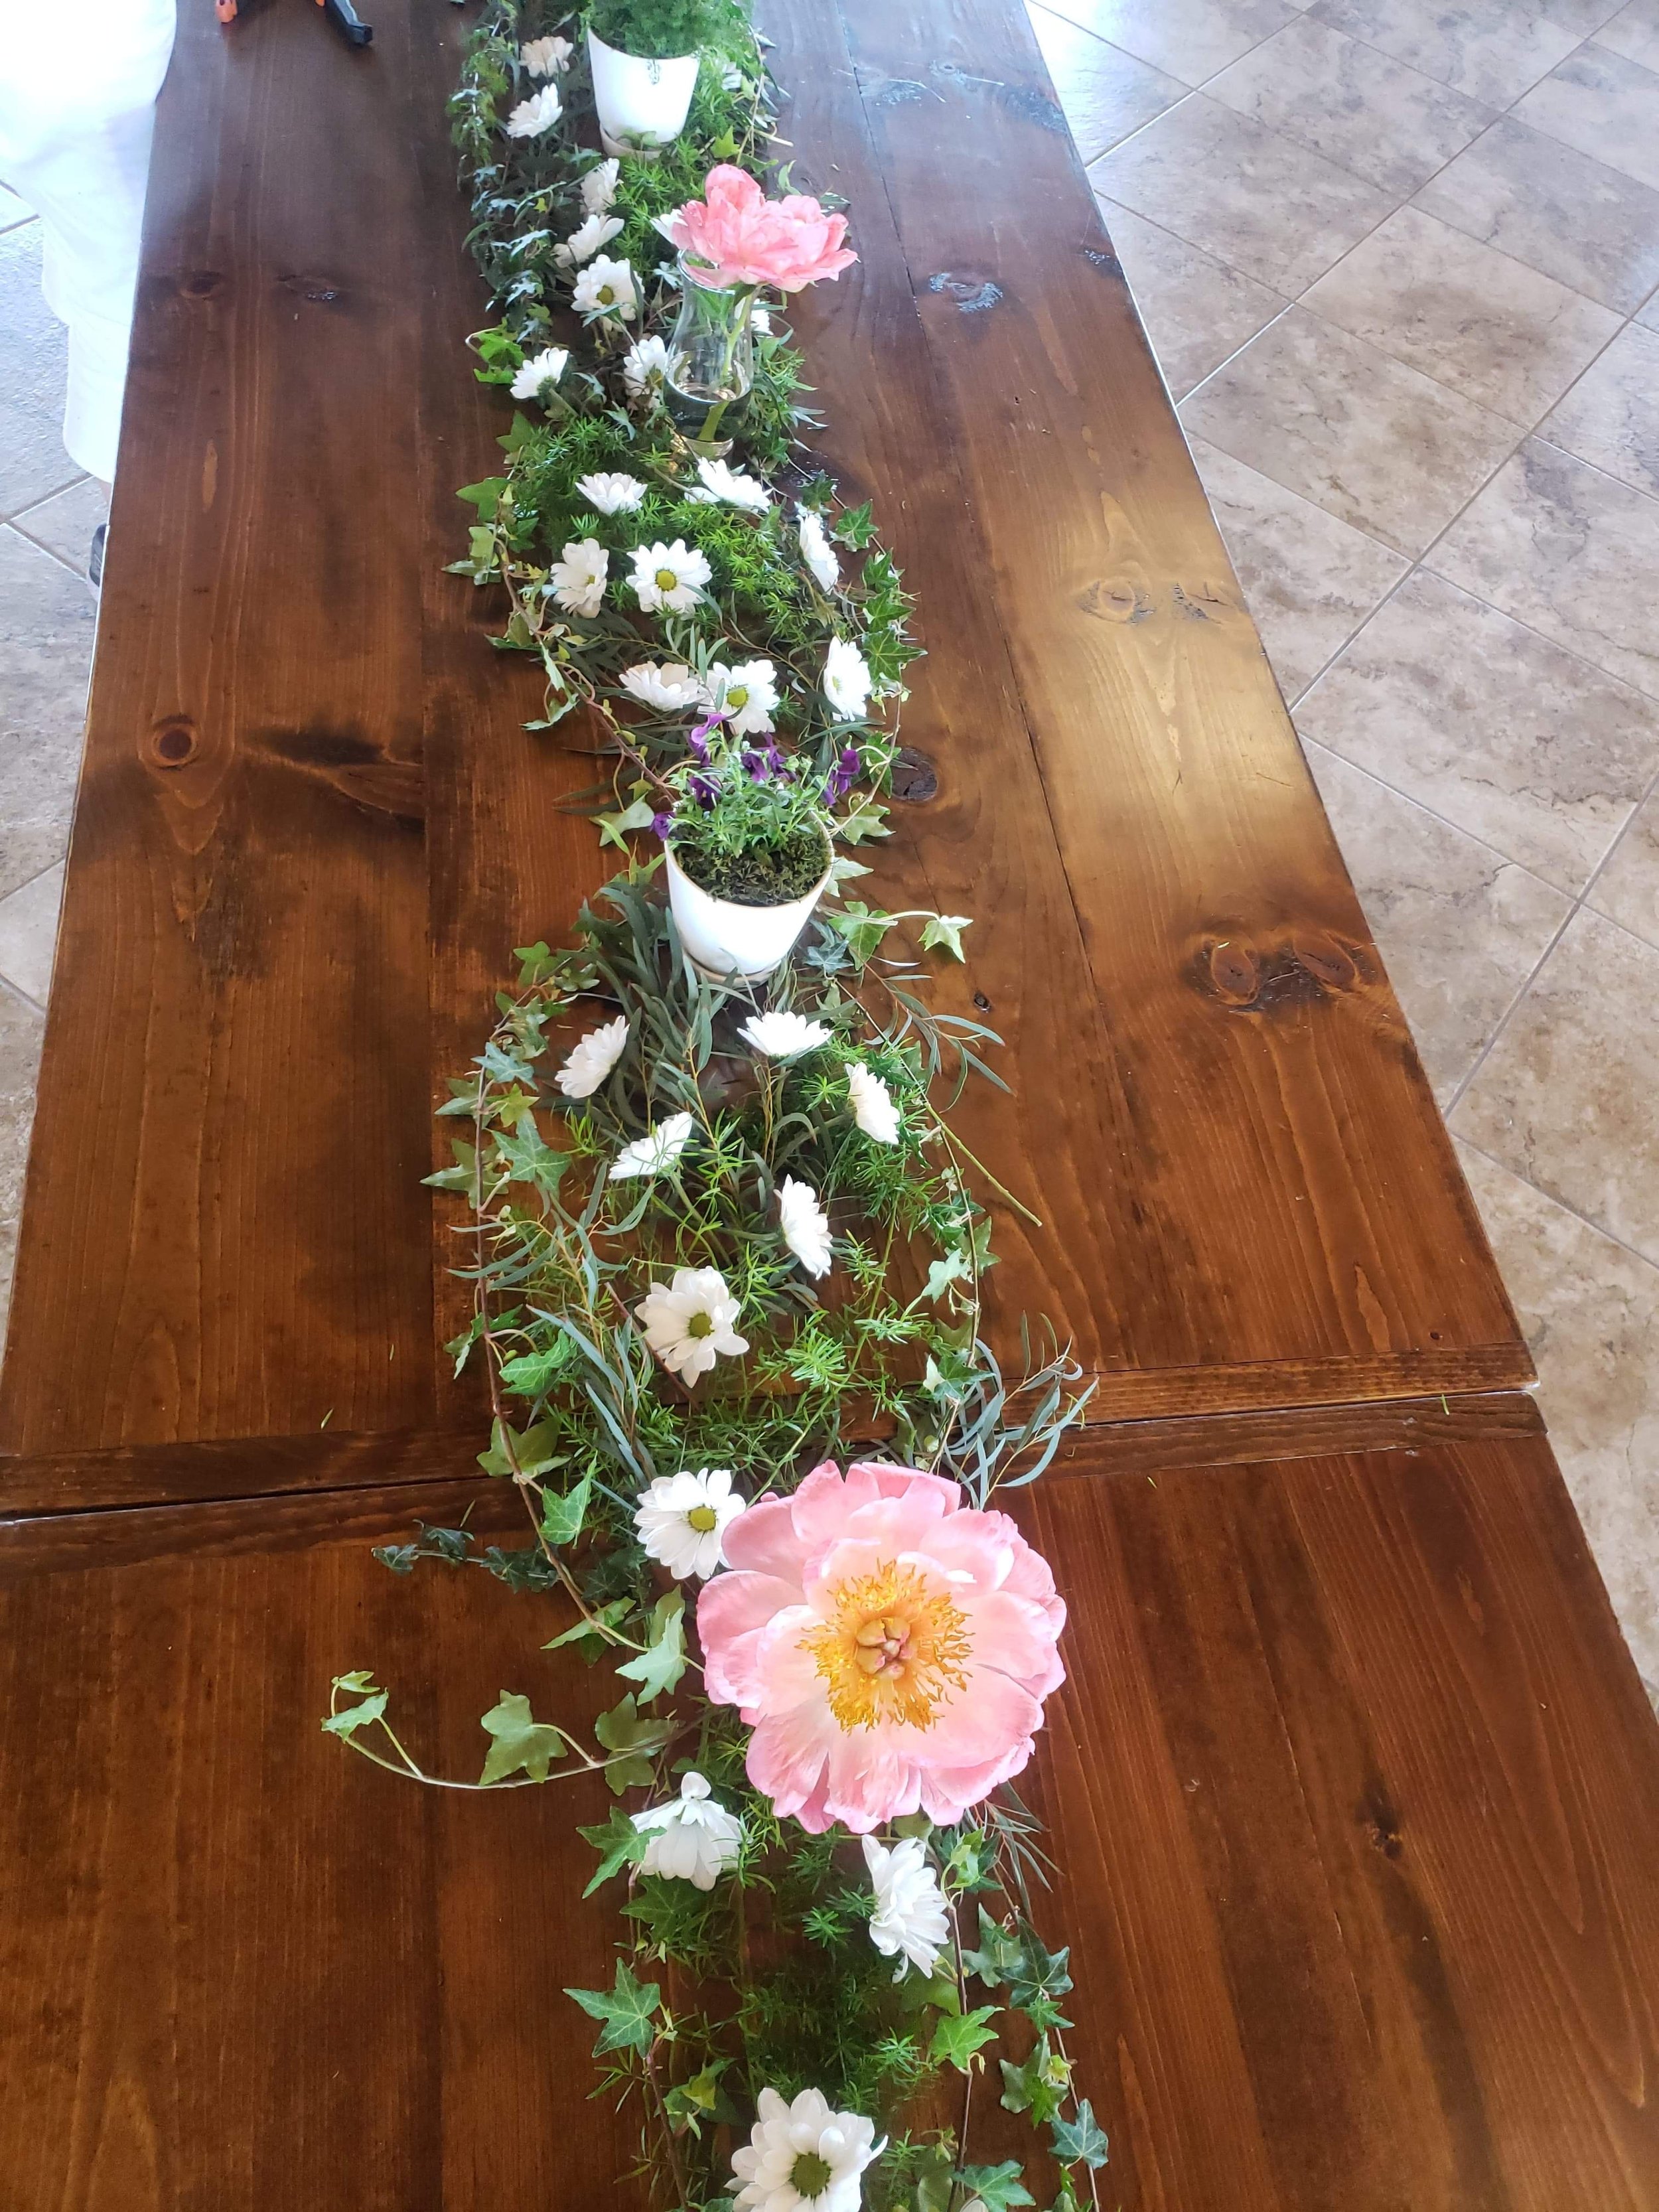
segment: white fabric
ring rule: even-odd
[[[156,96],[171,57],[176,0],[0,0],[0,179],[40,216],[44,235],[43,291],[50,308],[70,327],[70,368],[64,442],[77,465],[107,481],[114,470]]]

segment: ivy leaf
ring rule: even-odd
[[[992,2004],[939,2021],[928,2051],[929,2062],[934,2064],[950,2063],[966,2075],[975,2069],[976,2053],[986,2045],[995,2040],[999,2031],[990,2024],[1000,2008]]]
[[[533,1722],[528,1698],[521,1694],[503,1692],[496,1705],[481,1717],[480,1724],[493,1739],[481,1777],[483,1784],[491,1784],[522,1769],[534,1782],[546,1781],[550,1762],[562,1750],[566,1739],[556,1727]]]
[[[873,535],[872,501],[867,499],[857,506],[844,510],[832,534],[835,538],[854,551],[861,551]]]
[[[1024,2185],[1021,2162],[1011,2159],[994,2166],[964,2166],[958,2171],[964,2186],[984,2204],[988,2212],[1006,2212],[1006,2208],[1032,2205],[1036,2201]]]
[[[1056,2161],[1066,2167],[1081,2162],[1097,2169],[1108,2162],[1109,2143],[1107,2136],[1096,2121],[1089,2100],[1079,2102],[1075,2120],[1054,2119],[1051,2128],[1051,2147]]]
[[[521,411],[516,411],[510,429],[498,441],[502,449],[510,455],[516,454],[524,446],[534,444],[538,435],[535,427]]]
[[[1071,2070],[1068,2060],[1052,2051],[1045,2036],[1024,2063],[1018,2066],[1005,2059],[1000,2062],[1005,2086],[1000,2102],[1010,2112],[1030,2112],[1033,2126],[1044,2126],[1056,2117],[1070,2086]]]
[[[675,2134],[689,2132],[700,2140],[702,2120],[726,2116],[723,2109],[730,2105],[720,2089],[720,2076],[730,2061],[718,2057],[684,2082],[670,2089],[663,2100],[665,2112]]]
[[[374,1687],[371,1670],[356,1670],[334,1679],[332,1688],[358,1695],[361,1702],[325,1717],[321,1723],[322,1731],[341,1739],[348,1739],[360,1728],[380,1719],[388,1702],[388,1692]]]
[[[487,1474],[502,1477],[520,1474],[532,1479],[545,1474],[561,1463],[563,1455],[555,1451],[556,1432],[551,1423],[538,1422],[520,1433],[513,1430],[510,1425],[499,1419],[493,1424],[491,1445],[477,1456],[477,1463]]]
[[[822,917],[843,937],[854,959],[862,966],[875,954],[888,931],[894,926],[894,918],[859,901],[848,903],[842,910],[823,910]]]
[[[543,1492],[542,1534],[547,1541],[557,1547],[574,1543],[581,1532],[591,1492],[591,1479],[584,1475],[570,1492],[562,1494]]]
[[[613,1807],[605,1825],[579,1826],[578,1834],[601,1853],[600,1863],[583,1892],[584,1898],[590,1895],[624,1867],[641,1861],[651,1840],[650,1833],[635,1826],[630,1817],[619,1807]]]
[[[583,1658],[591,1663],[606,1649],[605,1640],[587,1618],[582,1618],[568,1629],[549,1641],[542,1648],[550,1651],[574,1644],[580,1644]],[[631,1609],[631,1600],[623,1598],[610,1601],[593,1611],[592,1620],[604,1627],[615,1627]]]
[[[837,841],[847,843],[860,843],[869,838],[890,836],[891,831],[886,822],[886,810],[873,800],[865,800],[842,818],[836,830]]]
[[[544,940],[539,940],[532,945],[514,948],[514,957],[520,963],[520,984],[526,989],[544,981],[557,969],[559,956],[556,955]]]
[[[634,1693],[629,1692],[612,1711],[600,1716],[594,1724],[595,1737],[606,1751],[616,1755],[605,1768],[605,1778],[613,1793],[620,1796],[629,1787],[647,1785],[653,1776],[652,1757],[662,1749],[672,1732],[672,1721],[645,1718],[638,1713]]]
[[[957,961],[966,961],[961,939],[962,931],[971,925],[972,918],[957,915],[945,915],[935,914],[927,921],[921,937],[921,948],[925,951],[943,945]]]
[[[597,814],[590,817],[599,828],[601,848],[611,843],[625,853],[628,849],[624,833],[647,829],[651,826],[656,811],[647,799],[638,799],[620,811]]]
[[[621,1677],[639,1682],[641,1701],[648,1704],[676,1686],[686,1669],[684,1593],[678,1589],[659,1598],[652,1613],[650,1640],[647,1650],[617,1669]]]
[[[979,1908],[979,1946],[962,1953],[963,1967],[994,1990],[1012,1980],[1025,1966],[1025,1948],[1018,1934],[1003,1928],[982,1905]]]
[[[501,495],[508,489],[508,478],[498,476],[459,488],[456,495],[458,498],[476,507],[483,521],[487,522],[494,518]]]
[[[1061,2027],[1071,2025],[1059,2011],[1056,2000],[1074,1986],[1066,1969],[1070,1947],[1050,1954],[1028,1929],[1024,1937],[1024,1956],[1020,1967],[1010,1974],[1011,2002],[1042,2029]]]
[[[935,1303],[943,1297],[951,1282],[969,1277],[971,1271],[969,1258],[959,1247],[931,1262],[923,1295]]]
[[[649,2051],[655,2033],[652,2023],[660,1999],[660,1985],[637,1982],[623,1961],[618,1961],[611,1992],[568,1987],[564,1992],[603,2027],[594,2047],[595,2057],[613,2050],[631,2049],[643,2055]]]

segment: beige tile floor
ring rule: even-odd
[[[1530,1335],[1557,1447],[1644,1675],[1659,1685],[1659,0],[1032,0],[1031,17],[1244,585]],[[79,743],[94,611],[80,574],[102,495],[65,459],[58,437],[63,339],[38,300],[39,228],[0,193],[0,1280],[9,1271]]]
[[[1566,1474],[1644,1676],[1659,1686],[1659,0],[1031,0],[1032,21],[1264,640],[1453,1132],[1541,1371],[1543,1402]]]

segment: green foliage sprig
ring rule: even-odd
[[[504,647],[538,653],[548,679],[547,726],[586,708],[614,750],[618,805],[597,819],[628,864],[580,916],[569,947],[526,946],[489,1038],[441,1113],[455,1125],[453,1164],[429,1179],[462,1204],[473,1318],[450,1348],[459,1369],[481,1362],[494,1419],[481,1467],[523,1500],[524,1540],[486,1544],[468,1529],[428,1527],[377,1554],[392,1572],[479,1569],[551,1608],[553,1668],[608,1667],[615,1700],[591,1726],[544,1715],[560,1681],[504,1692],[480,1720],[487,1747],[477,1782],[429,1774],[392,1728],[387,1692],[362,1668],[337,1677],[324,1729],[392,1774],[440,1787],[495,1790],[602,1775],[613,1809],[581,1832],[624,1925],[609,1986],[567,1992],[593,2027],[600,2085],[638,2112],[640,2176],[671,2212],[732,2212],[732,2160],[763,2089],[812,2089],[876,2123],[884,2144],[862,2179],[872,2212],[959,2212],[1093,2203],[1108,2147],[1066,2052],[1068,1957],[1039,1936],[1040,1824],[1006,1784],[950,1828],[902,1819],[886,1839],[915,1838],[940,1887],[949,1933],[933,1972],[900,1972],[872,1942],[872,1888],[855,1842],[785,1821],[747,1778],[743,1723],[702,1694],[692,1610],[643,1549],[636,1511],[655,1478],[696,1467],[737,1469],[746,1498],[789,1491],[816,1462],[874,1455],[951,1476],[978,1507],[1040,1475],[1083,1403],[1074,1366],[1052,1345],[1006,1378],[981,1331],[981,1285],[994,1259],[985,1194],[1018,1205],[965,1149],[948,1117],[965,1081],[994,1077],[985,1025],[931,1004],[929,953],[961,959],[966,918],[831,902],[764,991],[708,982],[687,959],[659,891],[657,856],[628,841],[665,826],[707,865],[786,852],[797,832],[852,844],[879,833],[910,641],[908,601],[866,507],[844,508],[823,472],[795,464],[802,367],[781,323],[761,336],[758,379],[732,457],[773,488],[762,510],[703,498],[699,460],[631,349],[676,304],[651,218],[696,193],[713,160],[765,170],[772,100],[757,46],[729,0],[610,0],[592,18],[672,42],[694,15],[711,26],[688,134],[657,163],[623,164],[612,197],[617,252],[639,272],[641,318],[572,320],[559,245],[583,218],[585,94],[579,60],[562,81],[566,121],[548,138],[504,139],[504,114],[526,94],[520,45],[579,23],[528,0],[490,0],[453,110],[480,263],[500,319],[473,341],[481,377],[504,384],[550,344],[570,358],[505,437],[505,473],[465,491],[478,516],[464,573],[507,594]],[[742,1314],[744,1346],[690,1389],[654,1354],[639,1308],[679,1270],[716,1273]],[[598,546],[617,577],[639,547],[676,538],[707,559],[709,587],[690,607],[658,614],[613,591],[591,616],[560,602],[558,568],[567,543]],[[706,1782],[736,1838],[711,1888],[644,1870],[653,1832],[623,1801],[659,1808],[690,1772]],[[816,1193],[835,1263],[827,1278],[807,1267],[779,1205],[788,1177]],[[822,687],[831,640],[856,643],[872,677],[869,718],[838,713]],[[717,672],[762,658],[779,672],[775,729],[737,729],[743,706]],[[973,2159],[969,2121],[993,2091],[1006,2119],[1036,2131],[1031,2158]],[[679,667],[701,705],[656,709],[623,679],[642,658]],[[632,508],[599,512],[581,480],[625,472],[645,486]],[[801,550],[800,512],[820,518],[837,568],[829,582]],[[761,1016],[795,1018],[794,1049],[773,1054],[744,1031]],[[853,1095],[857,1070],[884,1093],[891,1122],[873,1129]]]

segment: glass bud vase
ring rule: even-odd
[[[731,448],[733,415],[748,394],[753,383],[754,354],[750,319],[755,289],[711,289],[689,273],[682,258],[683,291],[680,312],[669,343],[664,397],[673,420],[696,450],[719,459]]]

